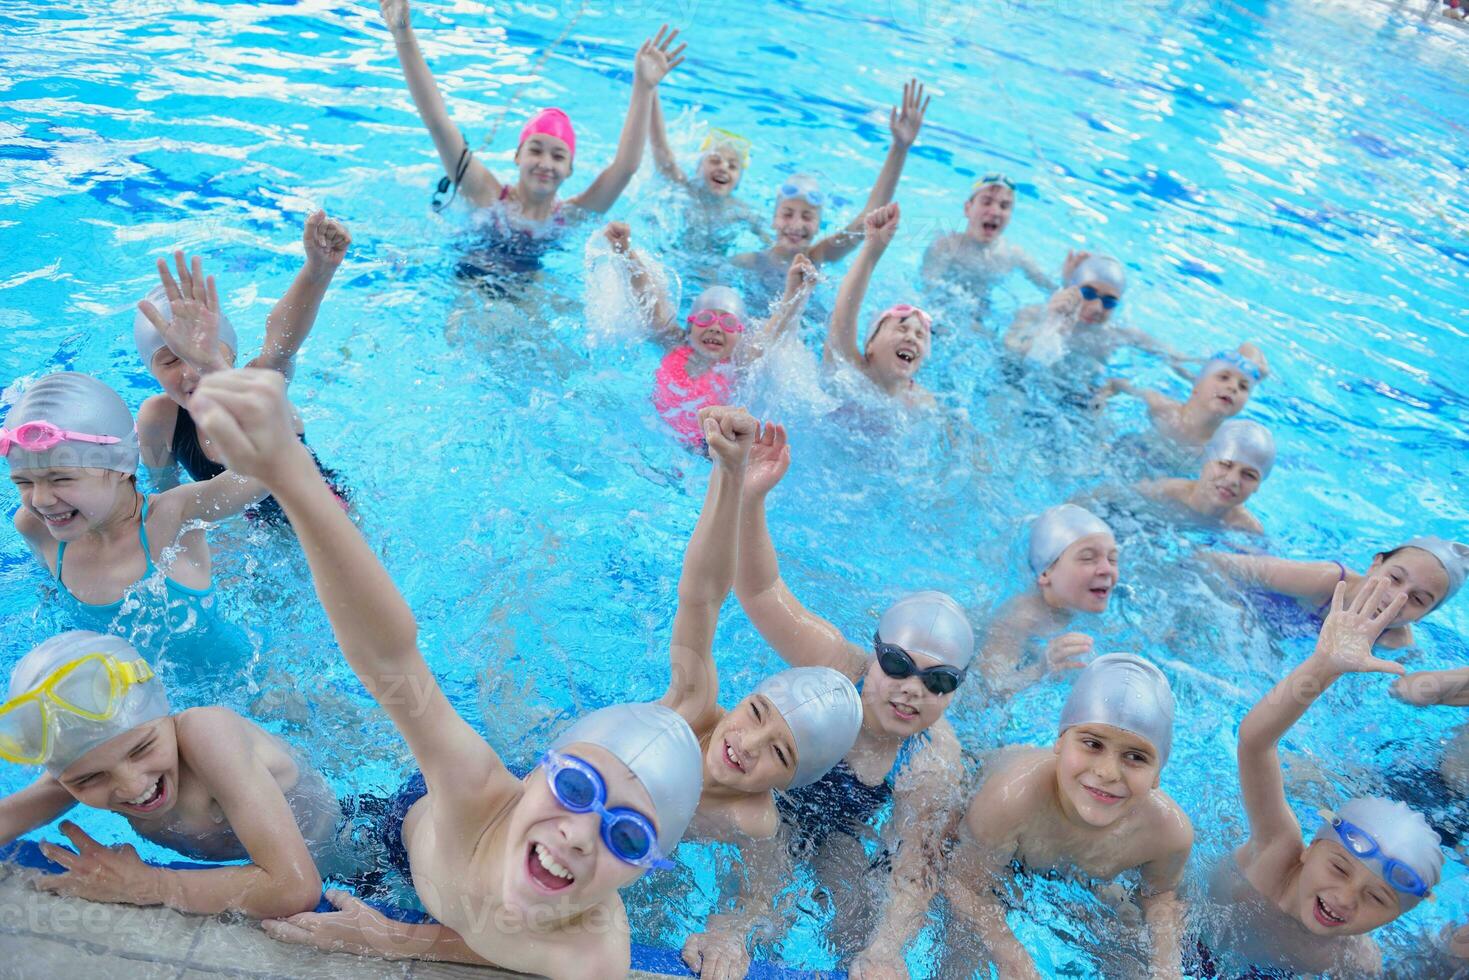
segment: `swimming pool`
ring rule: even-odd
[[[939,230],[959,227],[962,195],[977,174],[1002,168],[1023,185],[1009,236],[1053,266],[1068,247],[1095,246],[1125,257],[1132,274],[1125,320],[1196,354],[1256,339],[1275,371],[1247,412],[1275,430],[1281,461],[1256,500],[1275,553],[1356,560],[1415,532],[1463,533],[1469,359],[1464,358],[1469,229],[1465,30],[1421,22],[1415,6],[1380,3],[778,3],[762,8],[754,31],[706,3],[416,4],[415,24],[456,119],[477,146],[519,95],[487,154],[504,171],[526,108],[558,102],[579,121],[583,164],[570,189],[611,158],[635,45],[664,19],[682,22],[693,47],[662,93],[677,143],[691,152],[705,123],[745,132],[757,145],[740,196],[765,208],[780,177],[815,170],[852,206],[864,196],[886,145],[886,108],[912,73],[928,82],[936,98],[899,188],[905,223],[869,294],[875,304],[909,299],[921,250]],[[699,506],[707,464],[678,448],[647,398],[658,349],[585,327],[582,234],[550,259],[534,316],[471,296],[450,274],[463,250],[462,219],[435,217],[426,205],[438,170],[373,5],[303,4],[22,4],[7,11],[6,103],[1,112],[0,378],[68,367],[98,373],[135,405],[155,389],[133,354],[128,324],[158,254],[180,245],[211,258],[231,317],[251,343],[299,262],[286,248],[315,204],[346,220],[355,236],[291,388],[315,448],[353,484],[362,524],[419,616],[424,647],[453,699],[508,758],[524,762],[566,718],[592,706],[662,694],[679,556]],[[998,372],[992,335],[940,317],[929,384],[943,393],[948,425],[875,425],[871,412],[843,410],[781,361],[753,385],[752,408],[787,421],[796,444],[793,472],[773,499],[771,523],[791,587],[856,638],[890,600],[917,587],[948,589],[977,616],[1022,584],[1023,519],[1130,466],[1102,448],[1143,421],[1119,402],[1101,428],[1024,408]],[[1241,839],[1232,726],[1308,641],[1277,642],[1211,593],[1183,558],[1202,540],[1141,519],[1124,523],[1124,591],[1096,629],[1100,645],[1154,656],[1172,676],[1181,709],[1165,785],[1196,823],[1195,871]],[[400,740],[369,704],[330,644],[299,559],[281,540],[234,524],[215,536],[224,603],[257,633],[259,648],[225,698],[308,749],[341,788],[391,790],[410,761]],[[1370,678],[1342,682],[1287,743],[1352,792],[1372,790],[1370,771],[1426,757],[1460,717],[1453,709],[1414,710],[1386,699]],[[713,904],[706,847],[684,848],[694,869],[631,892],[643,938],[675,946]],[[49,587],[16,535],[0,542],[0,593],[9,662],[62,624],[39,596]],[[1063,688],[1048,683],[1002,713],[961,697],[952,715],[972,753],[1001,742],[1049,741]],[[1100,968],[1071,933],[1081,892],[1051,885],[1016,931],[1052,973],[1083,976]],[[725,692],[742,693],[778,663],[732,605],[716,646]],[[1381,934],[1388,949],[1405,947],[1469,910],[1460,866],[1452,863],[1439,897]],[[1469,611],[1460,600],[1431,619],[1413,669],[1462,665]],[[648,163],[619,207],[644,242],[658,240],[669,198]],[[807,927],[770,954],[794,966],[828,967],[835,954]],[[1040,295],[1018,278],[998,293],[993,324]],[[1151,382],[1176,385],[1154,360],[1121,360]],[[112,841],[122,822],[88,813],[81,824]],[[1333,788],[1297,792],[1304,813]],[[571,38],[534,68],[574,15]],[[0,791],[14,791],[25,774],[5,770]]]

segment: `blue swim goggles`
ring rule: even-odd
[[[1116,308],[1120,302],[1120,297],[1109,295],[1103,296],[1093,287],[1089,285],[1080,285],[1079,291],[1083,299],[1089,301],[1094,301],[1099,299],[1104,309],[1111,310]]]
[[[1418,898],[1424,898],[1429,890],[1428,886],[1413,868],[1383,854],[1377,842],[1367,831],[1327,811],[1323,811],[1322,816],[1328,820],[1337,837],[1350,854],[1362,861],[1375,860],[1379,863],[1381,876],[1395,889]]]
[[[1261,380],[1261,373],[1258,365],[1236,351],[1221,351],[1211,355],[1205,365],[1218,361],[1226,363],[1257,383]]]
[[[824,207],[826,200],[826,195],[818,189],[787,182],[778,189],[778,200],[783,201],[789,199],[802,199],[816,207]]]
[[[599,771],[583,759],[551,750],[545,753],[540,762],[553,796],[564,809],[574,813],[595,812],[600,818],[601,839],[612,854],[623,862],[645,868],[667,869],[674,866],[658,852],[655,827],[648,817],[632,809],[606,807],[607,791],[605,782]]]

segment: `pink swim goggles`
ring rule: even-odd
[[[741,333],[745,331],[745,326],[734,313],[711,310],[702,310],[688,315],[686,322],[692,327],[706,328],[717,324],[726,333]]]
[[[932,319],[927,312],[915,306],[908,304],[897,304],[883,311],[878,318],[879,323],[890,316],[895,316],[901,319],[915,315],[926,329],[931,329]]]
[[[0,427],[0,456],[7,455],[13,445],[29,452],[45,452],[65,441],[83,442],[101,445],[109,445],[121,442],[120,438],[112,436],[87,434],[63,429],[48,422],[39,420],[24,423],[12,430]]]

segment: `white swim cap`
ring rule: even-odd
[[[1262,481],[1269,475],[1275,461],[1275,444],[1269,430],[1259,423],[1247,420],[1230,420],[1222,423],[1204,448],[1205,462],[1223,460],[1253,467],[1258,470]]]
[[[1464,584],[1469,567],[1469,545],[1451,541],[1435,536],[1420,536],[1410,540],[1400,547],[1411,547],[1429,552],[1442,564],[1448,576],[1448,589],[1434,609],[1453,596]]]
[[[618,704],[600,709],[577,720],[557,738],[551,748],[559,750],[574,743],[592,744],[607,750],[631,771],[651,797],[658,831],[658,848],[664,856],[671,854],[695,813],[702,791],[703,778],[702,755],[696,737],[687,722],[674,710],[654,703]]]
[[[1038,576],[1052,566],[1071,544],[1084,537],[1094,534],[1105,534],[1116,539],[1112,531],[1106,523],[1082,507],[1068,503],[1049,508],[1033,521],[1030,529],[1029,562],[1034,573]]]
[[[28,422],[45,422],[64,430],[92,436],[114,437],[117,442],[102,444],[66,439],[48,449],[32,452],[12,443],[5,457],[12,470],[69,467],[99,468],[130,474],[137,473],[139,445],[132,415],[120,396],[103,382],[79,372],[59,372],[45,376],[27,388],[5,417],[4,428],[13,431]]]
[[[691,310],[691,314],[709,310],[734,314],[742,322],[747,319],[746,307],[740,294],[729,286],[717,285],[706,288],[696,299]]]
[[[1126,276],[1124,267],[1118,260],[1110,256],[1094,254],[1082,261],[1076,268],[1068,280],[1068,284],[1075,286],[1090,283],[1109,285],[1120,295],[1126,290]]]
[[[799,667],[785,670],[764,679],[753,692],[769,698],[793,732],[796,752],[796,771],[787,789],[809,785],[819,780],[850,751],[860,729],[863,713],[859,694],[851,681],[836,670],[826,667]]]
[[[170,705],[161,680],[155,676],[130,687],[116,713],[105,721],[96,721],[62,710],[50,712],[54,720],[51,755],[43,764],[51,774],[58,775],[90,750],[146,723],[170,715]],[[128,642],[117,636],[74,630],[54,636],[34,648],[15,665],[10,676],[8,697],[13,699],[34,689],[59,668],[70,662],[95,653],[109,655],[124,663],[138,660],[140,655]],[[25,732],[25,738],[39,740],[41,732]]]
[[[1336,816],[1370,835],[1380,854],[1370,857],[1355,856],[1392,883],[1383,872],[1383,860],[1394,860],[1411,868],[1430,890],[1440,881],[1444,859],[1440,836],[1429,825],[1423,816],[1403,803],[1378,797],[1360,797],[1349,800],[1336,811]],[[1342,843],[1330,820],[1326,818],[1317,830],[1315,838]],[[1421,897],[1393,888],[1399,899],[1402,912],[1406,912],[1419,903]],[[1344,844],[1349,852],[1353,852],[1353,846]]]
[[[146,369],[151,368],[152,360],[157,351],[167,346],[163,337],[141,311],[135,311],[134,324],[135,345]],[[219,340],[234,355],[238,355],[238,343],[236,333],[227,316],[221,311],[219,315]],[[171,306],[164,287],[160,284],[152,289],[145,298],[154,305],[166,320],[172,321]]]
[[[1175,705],[1169,682],[1156,666],[1144,658],[1128,653],[1112,653],[1096,658],[1079,673],[1061,713],[1058,735],[1079,724],[1103,724],[1136,734],[1151,742],[1159,754],[1159,769],[1166,763],[1170,754]]]
[[[922,654],[961,670],[966,669],[975,652],[974,632],[965,612],[958,602],[943,592],[928,590],[910,595],[898,601],[885,612],[879,623],[876,636],[883,642],[900,647],[910,654]]]

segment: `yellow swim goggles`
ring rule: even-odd
[[[95,722],[107,721],[117,714],[129,689],[155,677],[152,669],[143,658],[125,662],[107,654],[93,653],[71,661],[57,668],[36,687],[0,705],[0,759],[19,764],[30,765],[45,763],[51,757],[57,710]]]
[[[749,158],[752,144],[749,139],[726,129],[712,127],[700,147],[701,153],[720,146],[730,146],[740,155],[742,166],[748,166]]]

